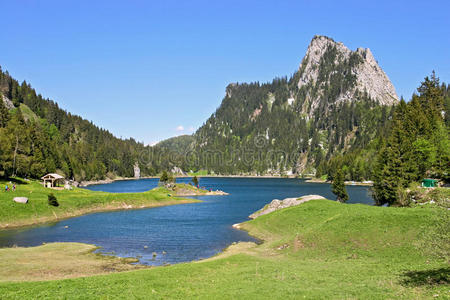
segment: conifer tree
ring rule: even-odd
[[[167,171],[163,171],[163,172],[160,178],[160,182],[165,183],[169,181],[169,177]]]
[[[196,177],[198,176],[194,176],[192,179],[193,184],[196,186],[198,186],[199,182],[198,178]]]
[[[333,179],[332,186],[332,191],[337,197],[337,201],[343,203],[345,203],[349,198],[345,187],[343,171],[340,167],[336,172],[336,173]]]

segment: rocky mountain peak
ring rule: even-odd
[[[316,108],[324,97],[330,102],[337,103],[344,101],[349,101],[356,98],[356,95],[366,93],[373,100],[383,105],[393,105],[399,100],[394,87],[385,73],[379,66],[372,53],[369,48],[359,48],[355,51],[350,50],[342,43],[325,36],[315,36],[312,40],[303,59],[299,69],[299,75],[298,88],[310,88],[314,89],[314,93],[307,93],[310,110],[306,112],[311,116]],[[338,93],[330,100],[330,95],[324,90],[326,86],[336,86],[336,83],[340,85]]]

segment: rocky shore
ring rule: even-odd
[[[311,200],[322,200],[327,199],[319,195],[307,195],[302,197],[294,198],[286,198],[283,200],[275,199],[273,200],[262,208],[249,216],[250,219],[255,219],[260,216],[265,215],[278,210],[285,208],[296,206]],[[232,227],[237,229],[241,229],[241,222],[236,224],[232,225]]]
[[[319,195],[307,195],[297,198],[286,198],[283,200],[274,199],[269,204],[265,206],[261,209],[254,213],[249,216],[249,218],[254,219],[262,215],[268,214],[274,211],[293,206],[299,205],[308,201],[313,200],[325,199],[325,198]]]
[[[355,181],[344,181],[345,185],[364,186],[373,186],[373,182],[371,181],[361,181],[363,182]],[[333,182],[318,178],[313,178],[305,181],[305,182],[310,183],[326,183],[330,184]]]

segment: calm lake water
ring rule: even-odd
[[[103,247],[98,252],[125,257],[137,257],[143,264],[156,265],[171,264],[201,259],[215,255],[235,241],[256,241],[245,232],[232,228],[233,224],[248,220],[249,215],[274,199],[281,199],[311,194],[318,194],[330,199],[335,199],[328,184],[308,183],[298,179],[264,178],[200,178],[200,187],[219,189],[231,194],[226,196],[207,196],[195,197],[205,202],[136,210],[96,213],[31,228],[5,231],[0,231],[0,247],[19,246],[34,246],[50,242],[79,242],[93,244]],[[90,190],[113,192],[142,192],[156,187],[158,179],[142,179],[138,180],[118,181],[108,184],[88,186]],[[366,186],[346,186],[350,197],[349,203],[362,203],[372,205],[373,201]],[[179,178],[176,182],[189,182],[191,178]]]

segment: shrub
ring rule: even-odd
[[[337,197],[337,201],[343,203],[345,203],[349,198],[345,186],[343,171],[340,169],[338,169],[333,179],[332,186],[332,191]]]
[[[193,184],[196,186],[198,186],[199,182],[198,178],[196,177],[198,176],[194,176],[192,179]]]
[[[160,178],[160,181],[165,183],[165,182],[169,181],[169,177],[167,172],[165,171],[164,170]]]
[[[58,207],[59,205],[58,201],[57,200],[57,199],[53,193],[50,193],[48,196],[48,204],[52,206]]]

